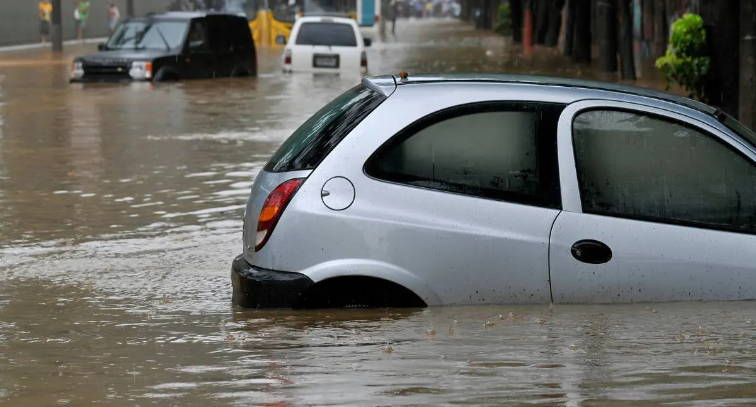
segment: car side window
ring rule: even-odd
[[[188,39],[188,48],[190,52],[194,53],[198,53],[209,52],[210,49],[207,38],[207,33],[206,24],[202,21],[193,21],[189,32]]]
[[[578,179],[583,211],[589,213],[751,233],[756,233],[756,164],[720,139],[697,128],[661,117],[628,111],[601,109],[582,112],[573,120],[573,140]]]
[[[391,139],[374,153],[365,166],[366,173],[378,179],[432,189],[480,197],[554,208],[561,207],[556,154],[556,130],[558,117],[564,105],[509,102],[495,102],[460,106],[432,114],[411,125]]]

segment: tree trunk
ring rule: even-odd
[[[555,47],[558,43],[562,20],[562,10],[564,6],[564,0],[554,0],[553,2],[549,2],[550,8],[548,16],[547,29],[545,40],[545,45],[551,47]]]
[[[575,17],[575,8],[576,0],[567,0],[567,14],[565,28],[565,33],[564,56],[571,56],[573,52],[574,45]]]
[[[739,104],[739,120],[752,129],[756,127],[756,0],[740,0],[740,68],[739,89],[740,93]]]
[[[534,24],[534,42],[537,44],[544,44],[547,30],[548,28],[549,16],[552,0],[536,0],[532,2],[533,6]]]
[[[513,39],[514,43],[518,43],[522,42],[523,9],[522,4],[522,0],[510,0],[511,24]]]
[[[127,0],[127,4],[126,11],[127,16],[131,17],[135,16],[134,4],[134,0]]]
[[[619,48],[621,68],[621,76],[623,80],[636,80],[636,76],[634,60],[632,25],[632,21],[629,7],[628,0],[617,0],[616,7],[619,14],[618,18],[619,22],[618,26],[619,32]]]
[[[573,32],[572,57],[575,63],[590,63],[591,57],[591,9],[589,0],[571,0],[575,3]]]
[[[597,9],[596,12],[597,18],[596,25],[597,31],[596,36],[598,39],[598,61],[599,69],[606,72],[613,72],[617,71],[617,24],[615,6],[613,0],[598,0],[596,5]]]
[[[738,115],[739,85],[739,38],[740,34],[739,25],[740,17],[739,13],[738,0],[723,0],[715,2],[707,1],[701,4],[701,13],[707,33],[708,53],[711,58],[710,71],[704,85],[704,93],[707,101],[734,116]]]
[[[653,18],[653,56],[657,58],[665,54],[668,41],[668,28],[666,7],[664,1],[652,1],[654,17]]]

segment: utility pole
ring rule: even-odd
[[[62,19],[61,0],[53,0],[53,8],[51,26],[51,36],[52,50],[55,52],[62,52],[63,48],[62,27]]]
[[[126,9],[127,13],[127,16],[132,17],[135,15],[134,6],[134,0],[127,0],[127,5]]]

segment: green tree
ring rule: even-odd
[[[503,35],[512,35],[512,15],[510,6],[509,2],[505,2],[499,5],[497,15],[496,22],[495,31]]]
[[[703,20],[699,15],[687,13],[673,23],[671,27],[671,33],[666,54],[656,60],[656,67],[665,75],[668,87],[673,82],[678,84],[689,93],[690,97],[702,100],[705,98],[704,91],[704,79],[709,71],[711,60],[706,54],[706,32],[703,26]]]

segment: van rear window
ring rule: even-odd
[[[311,23],[303,23],[300,28],[296,40],[296,45],[318,45],[341,46],[347,46],[356,47],[357,43],[354,30],[351,25],[342,23],[320,23],[315,22]]]
[[[362,85],[358,85],[334,99],[311,117],[294,132],[281,146],[272,157],[264,169],[269,172],[281,172],[313,169],[335,148],[338,143],[384,100],[386,96]]]

